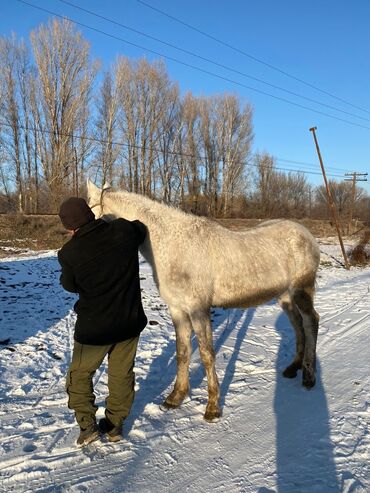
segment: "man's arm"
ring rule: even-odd
[[[68,291],[73,293],[77,293],[78,291],[75,281],[72,269],[71,268],[64,260],[62,255],[59,250],[58,255],[58,260],[61,266],[61,271],[60,282],[64,289]]]
[[[138,243],[141,244],[143,243],[146,237],[147,233],[147,229],[145,225],[138,220],[135,220],[130,223],[133,225],[138,237]]]

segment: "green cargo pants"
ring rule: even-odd
[[[75,341],[72,359],[67,375],[66,388],[69,397],[67,406],[74,411],[78,423],[83,430],[95,421],[96,407],[92,380],[96,370],[100,367],[105,356],[108,355],[108,388],[109,394],[106,400],[106,417],[116,426],[120,426],[129,413],[134,399],[134,391],[135,375],[133,369],[139,336],[113,345],[99,346],[81,344]]]

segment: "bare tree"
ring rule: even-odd
[[[256,154],[255,163],[257,170],[257,198],[259,205],[259,212],[261,216],[266,218],[283,217],[302,217],[306,216],[309,209],[310,193],[310,188],[303,173],[291,172],[287,174],[282,172],[278,172],[275,168],[274,158],[266,153],[261,154]]]
[[[163,62],[156,62],[150,63],[144,59],[134,62],[122,57],[116,63],[115,74],[118,91],[119,110],[118,117],[122,139],[127,143],[126,164],[122,177],[128,189],[137,192],[152,196],[156,187],[156,179],[155,164],[158,160],[158,151],[160,142],[166,132],[171,130],[171,121],[166,121],[171,112],[170,105],[178,91],[170,81]]]
[[[4,212],[8,212],[12,209],[13,203],[11,191],[10,175],[11,175],[9,167],[7,163],[7,159],[6,154],[3,149],[2,141],[1,136],[1,131],[0,133],[0,192],[2,196],[6,202],[6,207]],[[4,200],[1,201],[4,203]]]
[[[282,173],[283,181],[281,202],[286,204],[287,213],[286,216],[300,218],[304,217],[308,215],[310,195],[310,187],[304,174],[299,172],[290,172],[287,174]]]
[[[115,82],[112,77],[111,73],[106,73],[101,87],[99,96],[97,99],[97,109],[98,113],[97,126],[97,137],[100,141],[97,145],[97,155],[98,165],[102,172],[102,183],[109,182],[113,184],[115,172],[114,170],[120,153],[120,147],[115,141],[118,137],[118,126],[117,122],[118,102],[117,88]]]
[[[256,153],[254,161],[254,164],[256,168],[257,176],[257,201],[258,199],[260,213],[262,217],[270,217],[272,210],[272,198],[271,191],[273,180],[275,174],[273,157],[266,153]]]
[[[159,137],[158,146],[158,152],[155,153],[156,157],[154,172],[154,187],[158,182],[159,196],[161,200],[167,203],[176,202],[176,198],[174,195],[174,189],[180,187],[178,176],[176,176],[178,159],[177,151],[181,140],[182,127],[179,94],[179,90],[177,85],[170,85],[164,93],[164,108],[158,123],[158,133]],[[156,189],[153,188],[153,195],[156,196]]]
[[[340,216],[344,216],[348,215],[351,204],[352,198],[352,183],[348,181],[344,181],[338,182],[334,180],[330,180],[328,182],[334,201],[336,205]],[[316,188],[316,202],[319,204],[323,204],[327,207],[327,196],[325,187],[323,185]],[[364,196],[365,191],[360,187],[356,187],[356,192],[354,201],[355,205],[360,202],[360,201]]]
[[[250,104],[241,109],[240,101],[237,96],[226,94],[217,101],[216,114],[218,133],[217,143],[220,148],[219,152],[221,161],[221,208],[224,215],[228,215],[229,209],[233,209],[233,200],[235,196],[245,193],[242,188],[245,184],[245,171],[253,136],[252,131],[252,110]]]
[[[356,205],[355,211],[356,217],[363,221],[366,221],[368,228],[370,225],[370,198],[369,196],[363,188],[362,190],[361,188],[362,196],[358,201]]]
[[[195,213],[198,212],[201,189],[200,171],[199,143],[200,139],[199,134],[199,121],[200,113],[199,100],[190,93],[186,94],[181,107],[181,113],[182,131],[179,136],[179,144],[178,171],[180,183],[180,203],[183,208],[186,208],[185,199],[187,192],[191,201],[190,210]]]
[[[46,182],[51,193],[52,205],[55,210],[59,200],[67,190],[71,188],[73,174],[79,163],[83,161],[90,149],[85,136],[89,114],[88,107],[91,95],[91,89],[96,70],[96,65],[90,63],[89,46],[72,23],[67,20],[58,21],[54,19],[31,33],[31,41],[37,68],[37,86],[35,90],[34,119],[38,130],[37,137],[38,153]],[[81,138],[74,138],[74,134]]]
[[[18,196],[18,211],[23,212],[25,207],[24,178],[23,173],[24,169],[24,165],[22,153],[22,140],[24,135],[23,126],[21,125],[22,113],[22,98],[19,85],[21,72],[26,77],[27,65],[27,57],[25,45],[22,41],[18,42],[14,34],[9,38],[0,38],[0,64],[1,68],[0,75],[1,99],[0,114],[3,139],[3,146],[8,158],[14,167],[15,179],[15,183]]]
[[[221,157],[220,148],[218,144],[218,131],[217,106],[219,97],[200,98],[200,122],[199,126],[200,132],[200,151],[202,154],[205,167],[203,184],[203,189],[207,204],[207,211],[209,215],[217,215],[220,186],[220,167]]]

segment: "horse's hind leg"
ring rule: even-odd
[[[302,368],[302,364],[304,355],[305,341],[305,337],[302,317],[297,307],[288,292],[279,298],[279,303],[284,311],[287,315],[294,329],[296,338],[296,354],[293,361],[283,372],[283,376],[287,378],[295,378],[297,375],[297,371]]]
[[[173,391],[170,394],[164,401],[163,406],[168,409],[178,407],[189,392],[189,366],[191,354],[191,339],[192,327],[190,319],[186,312],[172,308],[169,309],[175,326],[176,334],[177,362],[177,376]]]
[[[298,289],[294,290],[293,299],[299,310],[302,316],[305,339],[305,344],[304,355],[302,365],[303,373],[302,384],[309,389],[315,385],[316,357],[316,349],[319,321],[319,316],[314,308],[313,302],[314,288],[309,286],[308,288]]]
[[[208,401],[204,415],[204,419],[208,421],[213,421],[220,417],[221,413],[219,405],[219,385],[215,368],[215,355],[213,346],[211,326],[210,318],[208,310],[192,312],[190,315],[194,331],[196,334],[198,341],[200,355],[206,371],[208,387]]]

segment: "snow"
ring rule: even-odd
[[[175,335],[167,308],[158,295],[149,265],[140,260],[144,307],[150,322],[141,337],[136,363],[136,396],[131,415],[125,423],[124,439],[121,443],[95,442],[82,450],[75,447],[78,430],[72,413],[67,407],[64,381],[71,355],[75,317],[72,307],[76,298],[59,287],[59,268],[54,251],[44,252],[22,251],[0,261],[0,491],[31,492],[196,492],[293,493],[370,492],[370,374],[369,370],[370,352],[370,268],[345,270],[335,259],[340,258],[338,246],[322,244],[323,264],[319,271],[316,307],[321,316],[318,350],[318,375],[316,388],[308,392],[301,386],[300,377],[292,380],[282,378],[281,372],[292,358],[294,351],[293,331],[286,317],[275,302],[246,310],[213,310],[214,341],[221,392],[222,418],[216,423],[207,423],[203,419],[207,395],[205,378],[195,340],[191,364],[191,395],[179,409],[162,413],[159,406],[173,384],[176,371]],[[103,366],[95,376],[95,386],[99,408],[98,417],[102,416],[108,381]]]

